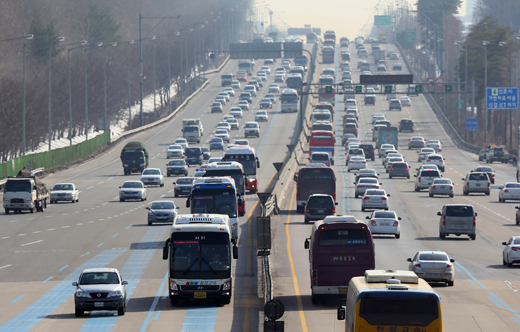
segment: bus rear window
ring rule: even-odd
[[[370,325],[386,325],[409,326],[427,326],[439,317],[437,302],[433,297],[423,298],[411,298],[395,297],[385,298],[369,295],[367,295],[361,299],[360,313],[360,317],[364,318]]]
[[[323,141],[328,141],[333,140],[333,137],[332,136],[322,135],[316,135],[311,137],[312,140]]]
[[[331,169],[327,169],[324,168],[320,169],[306,169],[302,170],[301,175],[298,176],[299,179],[306,180],[329,180],[333,179],[333,174]]]
[[[325,230],[320,232],[318,246],[354,246],[367,245],[368,241],[367,236],[367,232],[364,230],[352,230],[341,229],[337,230]]]

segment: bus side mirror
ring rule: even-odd
[[[238,248],[235,244],[233,247],[233,259],[238,259]]]
[[[260,168],[260,163],[258,159],[258,157],[256,161],[257,167],[258,168]]]
[[[167,260],[168,258],[168,252],[170,243],[170,239],[167,239],[165,242],[163,249],[163,260]]]
[[[337,310],[337,319],[340,320],[345,320],[346,318],[346,300],[342,300],[338,309]]]
[[[293,179],[295,182],[298,180],[298,172],[295,172]]]
[[[309,249],[310,247],[310,242],[308,238],[307,238],[304,243],[304,247],[305,249]]]
[[[188,197],[186,201],[186,207],[189,208],[190,206],[190,201],[191,195],[189,196]]]

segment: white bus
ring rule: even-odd
[[[298,112],[299,108],[299,96],[297,91],[293,89],[284,89],[280,98],[281,102],[281,112]]]
[[[178,304],[180,299],[192,299],[199,300],[214,299],[224,304],[229,304],[232,296],[232,259],[238,259],[238,248],[232,239],[230,223],[228,216],[220,214],[186,214],[177,216],[174,220],[169,238],[167,239],[163,248],[163,259],[169,261],[169,297],[172,305]]]
[[[249,193],[255,193],[258,191],[258,187],[257,168],[260,168],[260,164],[255,149],[249,146],[233,146],[235,147],[228,148],[225,153],[221,161],[229,162],[233,161],[237,162],[241,164],[246,175],[246,179],[245,188]]]

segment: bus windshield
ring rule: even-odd
[[[353,246],[366,245],[368,244],[367,233],[363,230],[352,230],[338,229],[336,230],[326,230],[321,232],[319,238],[318,246]]]
[[[237,218],[237,200],[234,189],[222,188],[217,188],[213,189],[192,189],[192,196],[191,213],[196,214],[206,213],[225,214],[232,218]]]
[[[170,277],[176,279],[216,279],[229,278],[231,274],[230,239],[228,233],[198,232],[177,232],[172,234],[171,240],[172,246],[170,269]]]
[[[243,173],[241,169],[206,169],[206,171],[204,175],[204,177],[214,177],[231,176],[235,182],[236,187],[238,192],[241,196],[245,194],[245,185]]]
[[[361,299],[360,313],[360,317],[364,318],[370,325],[386,325],[409,326],[427,326],[435,320],[439,318],[438,305],[438,300],[431,296],[419,297],[398,297],[396,293],[395,296],[389,297],[387,292],[383,292],[385,297],[379,297],[377,292],[371,292]]]
[[[298,102],[298,96],[294,94],[288,94],[286,95],[282,94],[281,98],[281,102],[284,103],[294,103]]]
[[[332,169],[326,168],[307,168],[301,170],[301,174],[298,177],[298,179],[305,180],[309,180],[313,181],[318,180],[330,180],[334,181],[334,178]]]
[[[256,175],[256,170],[257,166],[255,156],[254,154],[226,154],[223,159],[223,161],[234,161],[238,162],[243,165],[244,173],[247,175]]]

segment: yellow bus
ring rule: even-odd
[[[411,271],[385,270],[366,270],[364,277],[353,277],[350,281],[346,300],[343,300],[337,312],[337,320],[345,320],[345,332],[359,331],[368,332],[439,332],[443,331],[442,312],[440,298],[427,282],[417,276]]]

